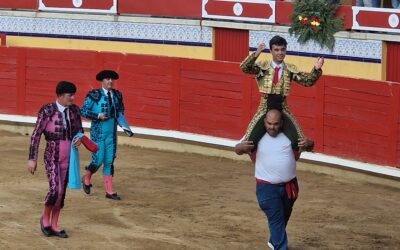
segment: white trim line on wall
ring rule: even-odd
[[[109,8],[111,9],[92,9],[80,8],[83,2],[82,0],[76,0],[72,1],[75,7],[73,8],[50,7],[46,6],[43,2],[43,0],[39,0],[39,4],[38,9],[41,11],[47,11],[70,12],[75,13],[73,12],[93,13],[114,14],[118,13],[117,12],[117,0],[113,0],[113,5]]]
[[[301,154],[301,159],[336,165],[344,168],[360,170],[372,173],[385,175],[393,177],[400,178],[400,169],[394,167],[365,163],[317,153],[310,153],[306,152]],[[177,131],[145,128],[137,127],[130,127],[135,134],[160,137],[183,140],[202,143],[211,145],[215,145],[229,147],[233,147],[238,142],[234,140],[210,136]],[[31,116],[0,114],[0,121],[35,124],[37,118],[32,116]],[[90,123],[88,122],[83,122],[84,128],[90,128]],[[121,127],[117,130],[122,132]]]

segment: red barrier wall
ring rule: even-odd
[[[4,93],[0,101],[0,113],[9,114],[35,115],[42,104],[55,100],[54,87],[59,80],[67,80],[76,83],[78,90],[75,103],[81,104],[88,90],[99,87],[99,83],[95,81],[95,74],[101,69],[105,68],[117,70],[121,75],[115,86],[123,92],[127,118],[131,125],[143,127],[182,131],[234,139],[240,139],[258,105],[260,95],[252,76],[243,74],[236,63],[127,54],[64,50],[0,47],[0,92]],[[374,163],[399,166],[400,134],[400,119],[399,115],[400,97],[400,84],[329,76],[323,76],[313,88],[306,88],[293,84],[289,104],[307,136],[316,140],[316,152]]]

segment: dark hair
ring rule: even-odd
[[[72,83],[67,81],[61,81],[57,84],[56,88],[56,92],[57,96],[61,95],[66,93],[75,94],[77,89],[76,90],[76,86]]]
[[[282,37],[277,35],[271,38],[269,43],[270,49],[271,50],[272,50],[272,46],[274,45],[287,47],[287,43],[286,39],[285,39]]]

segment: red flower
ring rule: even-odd
[[[319,19],[316,17],[311,17],[311,19],[312,21],[320,23],[320,19]]]
[[[310,20],[311,18],[310,24],[313,29],[313,30],[317,30],[317,28],[320,24],[320,19],[319,19],[315,17],[311,17]]]
[[[307,18],[303,18],[301,21],[301,24],[304,25],[308,25],[309,23],[308,19]]]

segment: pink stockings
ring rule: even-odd
[[[85,180],[84,178],[85,185],[90,185],[90,181],[92,174],[89,170],[86,170]]]
[[[112,187],[112,176],[110,175],[106,176],[103,176],[104,180],[105,189],[106,193],[111,194],[113,194]]]
[[[50,225],[50,219],[51,213],[53,206],[45,206],[43,214],[43,223],[44,227],[46,227]]]
[[[106,193],[111,194],[113,194],[112,185],[112,175],[107,175],[109,176],[103,176],[105,189]],[[86,186],[91,184],[90,180],[91,180],[92,173],[91,172],[87,170],[85,176],[84,181]]]
[[[43,214],[43,223],[44,227],[51,225],[52,230],[58,232],[61,230],[58,227],[58,221],[61,208],[60,207],[50,206],[45,206]],[[50,223],[50,219],[51,217],[51,221]]]

